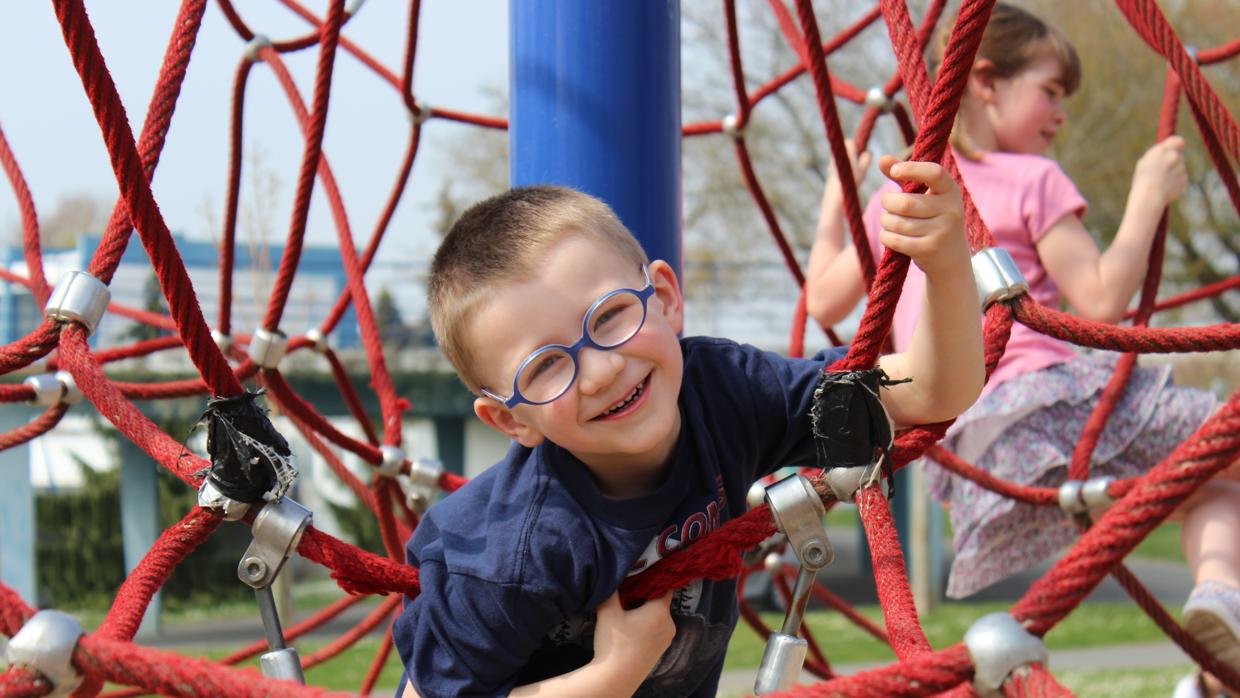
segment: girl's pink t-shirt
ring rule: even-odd
[[[975,162],[956,153],[956,161],[967,189],[996,242],[1008,251],[1024,275],[1033,299],[1046,306],[1059,307],[1061,293],[1042,265],[1035,246],[1055,223],[1067,214],[1084,215],[1087,204],[1077,188],[1055,161],[1040,156],[1008,153],[987,153]],[[1034,331],[1019,323],[1014,323],[1006,351],[986,387],[986,392],[1008,378],[1068,360],[1075,356],[1070,345]],[[907,348],[919,315],[925,287],[925,274],[914,264],[909,267],[907,279],[893,319],[894,344],[898,351]],[[864,214],[864,223],[875,260],[881,260],[882,248],[878,240],[882,193],[900,189],[895,183],[888,181],[871,198]]]

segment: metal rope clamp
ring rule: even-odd
[[[217,329],[212,329],[210,334],[213,341],[221,352],[226,354],[233,348],[234,342],[232,336]]]
[[[776,573],[782,564],[782,557],[781,552],[787,544],[787,538],[782,532],[776,532],[753,548],[742,554],[742,563],[747,569],[761,562],[768,572]],[[749,509],[756,508],[765,502],[766,488],[760,480],[752,484],[746,495],[746,502]]]
[[[844,502],[853,502],[857,493],[863,488],[872,485],[877,485],[885,479],[881,462],[877,462],[866,466],[837,467],[824,471],[823,479],[839,501]],[[886,488],[880,488],[880,492],[886,497]]]
[[[1110,476],[1103,476],[1084,481],[1072,480],[1067,481],[1058,489],[1058,501],[1062,510],[1069,514],[1075,515],[1106,510],[1116,501],[1108,494],[1108,488],[1116,479]]]
[[[310,511],[287,496],[277,501],[265,504],[255,517],[252,524],[253,540],[245,552],[238,567],[239,579],[254,589],[270,651],[261,655],[260,664],[263,675],[271,678],[306,683],[297,650],[286,645],[271,585],[289,557],[295,550],[312,518]]]
[[[1042,640],[1028,631],[1008,613],[998,612],[984,616],[976,621],[965,634],[963,640],[975,667],[973,688],[984,698],[1004,696],[1003,684],[1014,671],[1035,663],[1045,666],[1048,661],[1048,655]]]
[[[433,116],[433,110],[431,106],[418,99],[414,99],[413,107],[408,109],[407,113],[410,123],[416,127],[420,127]]]
[[[62,370],[53,374],[47,373],[33,375],[26,378],[23,383],[34,391],[35,397],[26,404],[33,406],[48,407],[59,404],[75,404],[83,400],[83,394],[69,372]]]
[[[306,332],[305,337],[311,344],[313,351],[320,354],[325,354],[330,349],[326,336],[318,329],[312,329]]]
[[[896,106],[896,100],[891,96],[887,95],[882,86],[875,85],[869,88],[866,93],[864,103],[865,107],[877,109],[882,113],[890,113],[894,111]]]
[[[49,297],[44,309],[44,316],[58,322],[78,322],[85,327],[87,335],[93,334],[110,301],[110,291],[108,287],[89,273],[81,271],[70,271],[63,275]]]
[[[796,683],[805,659],[808,645],[806,640],[797,636],[808,604],[810,593],[818,571],[831,562],[834,555],[821,518],[825,515],[825,507],[807,479],[799,475],[794,475],[766,488],[766,502],[770,507],[775,524],[786,537],[801,566],[799,570],[781,631],[769,637],[754,685],[754,693],[761,695],[789,689]]]
[[[981,250],[972,256],[972,265],[976,287],[983,312],[993,303],[1010,300],[1028,292],[1029,287],[1021,271],[1007,251],[998,247],[992,247]]]
[[[439,491],[441,478],[444,472],[444,467],[441,461],[431,458],[416,458],[410,462],[408,477],[409,486],[406,492],[406,498],[410,508],[420,515],[428,509],[435,493]]]
[[[273,46],[271,39],[265,35],[259,34],[254,34],[244,48],[243,53],[246,59],[252,63],[256,63],[262,60],[261,53],[262,49],[269,48]]]
[[[6,656],[9,665],[27,667],[39,673],[53,688],[47,695],[57,698],[71,695],[82,683],[83,678],[72,665],[72,656],[83,631],[79,622],[68,614],[53,610],[41,610],[31,617],[8,642]]]
[[[248,355],[253,362],[262,368],[271,369],[276,368],[286,352],[290,340],[284,333],[278,330],[273,331],[262,328],[258,328],[255,332],[249,345]]]

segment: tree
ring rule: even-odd
[[[1104,244],[1111,241],[1122,217],[1135,162],[1155,140],[1166,72],[1165,61],[1143,42],[1113,3],[1066,3],[1036,0],[1029,7],[1066,32],[1081,56],[1084,74],[1080,91],[1068,102],[1069,124],[1060,137],[1053,153],[1090,202],[1085,224]],[[1182,105],[1178,118],[1178,130],[1188,141],[1189,191],[1171,210],[1162,296],[1205,285],[1240,273],[1240,227],[1218,175],[1206,154],[1190,112]],[[1161,3],[1164,12],[1184,43],[1208,48],[1233,40],[1240,21],[1240,7],[1224,0],[1202,0],[1192,3],[1175,0]],[[1232,114],[1240,113],[1240,65],[1234,60],[1203,69],[1209,82]],[[1193,318],[1203,321],[1240,321],[1240,303],[1233,294],[1212,300],[1209,307],[1189,310]]]
[[[168,315],[168,308],[157,276],[152,272],[148,276],[144,284],[142,293],[143,303],[142,309],[148,311],[165,315]],[[168,331],[145,323],[135,321],[132,325],[125,330],[120,336],[121,340],[144,341],[158,338],[171,334]]]
[[[1081,54],[1085,77],[1080,92],[1068,102],[1070,121],[1053,152],[1091,203],[1085,224],[1104,244],[1112,238],[1122,215],[1135,160],[1154,141],[1166,64],[1140,38],[1112,3],[1065,3],[1054,0],[1025,0],[1022,4],[1065,32]],[[745,286],[742,270],[754,262],[780,259],[757,207],[744,185],[731,138],[724,134],[687,138],[683,144],[684,237],[687,294],[742,292]],[[830,154],[810,75],[805,74],[758,105],[744,134],[756,173],[784,234],[803,261],[813,240],[821,191]],[[1173,212],[1165,274],[1167,291],[1196,287],[1240,272],[1240,233],[1220,182],[1205,158],[1189,114],[1181,109],[1180,131],[1189,137],[1191,190]],[[685,3],[682,7],[682,107],[684,123],[718,119],[736,110],[723,16],[715,3]],[[443,222],[452,220],[473,193],[458,185],[486,183],[487,194],[502,190],[503,138],[475,132],[441,145],[454,171],[441,188],[438,208]],[[737,7],[744,77],[749,93],[799,62],[784,37],[767,2],[742,0]],[[831,73],[863,89],[883,83],[898,67],[881,19],[827,59]],[[1231,39],[1240,21],[1240,7],[1226,0],[1165,0],[1163,9],[1185,42],[1209,48]],[[830,38],[870,9],[870,5],[833,0],[816,4],[821,35]],[[1240,67],[1234,62],[1206,69],[1210,80],[1233,114],[1240,110]],[[891,117],[880,119],[869,147],[878,153],[900,153],[905,145]],[[845,134],[854,132],[863,109],[836,99]],[[1240,315],[1240,301],[1223,298],[1213,303],[1214,314],[1234,322]],[[870,192],[882,179],[872,167],[862,192]],[[926,2],[911,7],[914,22],[920,21]],[[949,21],[959,2],[953,2],[941,23]]]
[[[383,345],[396,351],[415,346],[429,346],[434,341],[428,325],[420,321],[418,325],[408,325],[387,286],[383,286],[374,300],[374,323],[378,326],[379,336],[383,337]]]
[[[39,229],[42,246],[46,249],[64,249],[73,247],[81,235],[88,233],[102,234],[112,211],[115,199],[109,199],[89,192],[72,192],[61,197],[50,211],[39,216]],[[21,225],[15,222],[11,226],[13,238],[21,239]]]

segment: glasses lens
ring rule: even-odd
[[[564,392],[574,377],[574,363],[572,358],[566,351],[550,348],[535,354],[522,368],[517,381],[517,386],[522,396],[527,400],[534,403],[543,403],[554,399]]]
[[[641,299],[634,293],[623,291],[610,296],[592,311],[588,324],[590,339],[596,344],[605,348],[616,347],[632,338],[644,323],[645,307]]]

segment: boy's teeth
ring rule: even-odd
[[[603,416],[607,416],[621,409],[631,402],[640,393],[641,387],[640,383],[629,395],[615,405],[604,411]]]

